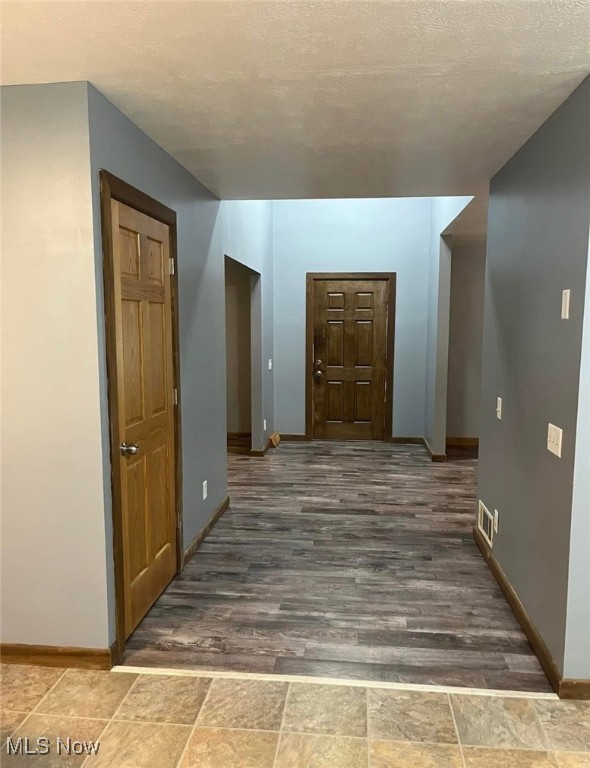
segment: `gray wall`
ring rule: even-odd
[[[500,528],[494,542],[494,553],[561,670],[564,668],[573,485],[584,304],[587,267],[590,200],[590,79],[586,80],[491,181],[490,193],[484,319],[479,484],[479,496],[490,509],[499,509]],[[547,422],[552,422],[564,430],[562,459],[546,451]],[[571,289],[571,320],[560,320],[561,291]],[[576,625],[567,638],[572,653],[590,628]],[[583,660],[577,654],[576,671],[590,678],[590,654]],[[579,542],[571,557],[589,559],[588,539]],[[495,417],[496,396],[503,397],[503,420]],[[572,583],[578,599],[588,600],[588,591]],[[587,507],[588,495],[580,502]]]
[[[447,404],[447,436],[477,438],[479,433],[481,386],[481,371],[485,266],[485,242],[457,244],[453,238],[451,253],[451,277]]]
[[[110,472],[106,385],[99,171],[102,167],[176,210],[178,218],[179,291],[184,483],[184,545],[197,534],[226,495],[226,439],[224,255],[229,255],[261,273],[257,286],[259,294],[256,401],[260,443],[263,416],[273,423],[272,371],[264,370],[263,359],[272,356],[272,205],[264,202],[221,203],[87,82],[2,88],[3,319],[2,542],[2,642],[105,648],[115,637]],[[208,500],[201,500],[201,482],[208,479]]]
[[[251,409],[251,286],[252,271],[229,258],[225,258],[225,295],[226,353],[227,407],[227,433],[250,433],[252,424]]]
[[[130,121],[95,89],[90,86],[88,92],[92,198],[94,225],[94,253],[98,302],[99,359],[101,367],[101,405],[103,425],[103,456],[105,491],[105,523],[108,541],[112,541],[112,520],[110,506],[110,471],[104,342],[104,310],[102,284],[102,253],[99,170],[105,169],[175,210],[177,218],[181,380],[184,541],[185,547],[204,525],[227,492],[225,411],[224,263],[219,230],[220,203],[184,169]],[[114,636],[113,565],[109,562],[110,628],[111,642]],[[203,480],[208,480],[208,498],[203,502],[201,489]],[[108,548],[109,561],[112,553]]]
[[[397,273],[393,417],[393,434],[399,436],[422,436],[424,432],[424,416],[426,329],[429,257],[430,198],[407,199],[274,201],[274,287],[276,379],[275,402],[276,426],[278,432],[300,434],[305,433],[305,284],[307,272],[370,271]]]
[[[106,562],[113,545],[105,533],[102,429],[99,381],[99,362],[86,83],[1,88],[2,134],[2,493],[1,622],[2,642],[95,647],[108,646],[108,609]]]
[[[263,280],[272,287],[272,270],[267,272],[272,216],[270,203],[221,203],[191,175],[90,85],[89,90],[90,140],[96,265],[100,312],[98,321],[102,333],[102,246],[100,230],[99,169],[105,169],[175,210],[177,215],[181,376],[184,544],[188,545],[204,526],[227,493],[226,452],[225,290],[224,254],[264,273]],[[103,378],[104,465],[108,467],[108,425],[105,382]],[[272,349],[272,314],[267,310],[262,345]],[[272,413],[272,395],[260,391],[260,402],[268,402],[268,411]],[[202,501],[202,483],[208,481],[208,498]],[[109,511],[106,523],[110,530],[112,520]]]

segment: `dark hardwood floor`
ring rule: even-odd
[[[229,456],[230,507],[182,573],[170,585],[129,640],[124,662],[129,665],[217,669],[549,692],[549,685],[529,644],[472,539],[476,500],[476,459],[433,464],[422,446],[375,443],[284,443],[261,459],[238,454]]]

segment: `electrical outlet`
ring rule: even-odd
[[[561,319],[565,320],[569,319],[570,313],[570,289],[566,289],[562,291]]]
[[[271,358],[269,358],[268,361],[268,370],[271,371],[273,367],[273,362]]]
[[[497,509],[495,509],[494,512],[494,519],[493,523],[494,533],[498,533],[499,525],[499,513]]]
[[[502,398],[497,396],[496,415],[497,419],[500,420],[502,419]]]
[[[265,418],[263,421],[263,428],[265,432],[267,429],[267,421]]]
[[[208,484],[206,480],[204,480],[202,486],[202,496],[203,500],[206,500],[208,495]]]
[[[550,423],[548,424],[547,445],[547,450],[561,458],[562,444],[562,439],[563,433],[562,429]]]

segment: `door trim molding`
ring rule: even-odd
[[[116,336],[113,287],[114,278],[112,244],[111,200],[116,200],[160,221],[169,227],[170,245],[170,256],[174,262],[174,273],[171,277],[171,288],[174,385],[178,394],[175,415],[175,480],[177,572],[181,571],[183,558],[182,515],[181,395],[180,381],[177,234],[176,212],[105,170],[100,170],[101,223],[103,258],[104,299],[109,426],[110,444],[115,594],[116,640],[112,663],[116,663],[125,650],[125,624],[123,531],[120,492],[121,483],[119,461],[119,449],[118,404],[116,370]]]
[[[387,336],[385,378],[385,385],[386,400],[385,406],[384,443],[392,440],[393,396],[393,370],[395,338],[396,273],[335,272],[327,273],[312,272],[306,274],[306,360],[305,373],[306,377],[305,394],[305,440],[313,440],[313,326],[314,290],[315,281],[330,280],[382,280],[387,281]]]

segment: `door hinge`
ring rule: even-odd
[[[179,389],[175,388],[173,390],[173,401],[174,405],[178,405],[178,390]]]
[[[173,257],[169,257],[169,274],[174,276],[175,272],[175,262]]]

